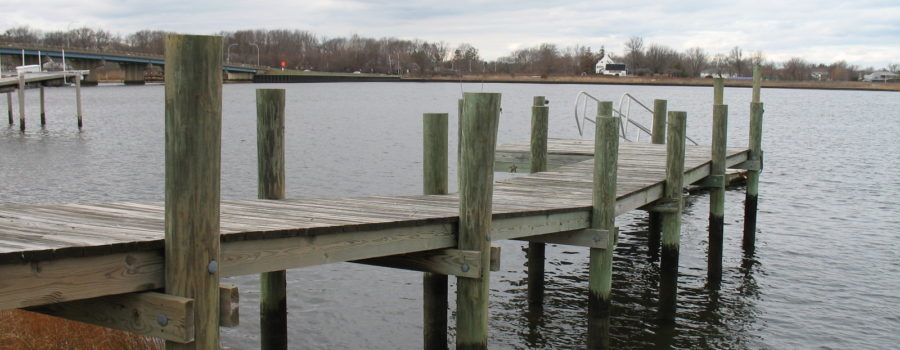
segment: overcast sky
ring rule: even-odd
[[[680,50],[699,45],[711,54],[726,53],[734,46],[740,46],[747,55],[760,49],[770,61],[782,62],[794,56],[818,63],[831,63],[840,59],[862,66],[883,67],[890,63],[900,63],[900,0],[816,1],[801,0],[707,1],[658,1],[498,0],[415,1],[365,0],[298,0],[294,1],[172,0],[1,0],[0,29],[23,25],[43,30],[63,30],[84,26],[104,29],[123,35],[142,29],[152,29],[194,34],[206,34],[244,29],[299,29],[330,37],[357,34],[368,37],[393,37],[447,42],[453,46],[466,42],[478,48],[483,58],[491,60],[509,54],[512,50],[549,42],[564,47],[578,44],[598,49],[601,45],[614,54],[623,55],[623,44],[631,36],[643,36],[645,44],[658,43]]]

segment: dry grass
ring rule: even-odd
[[[0,350],[141,350],[160,349],[164,348],[162,340],[157,339],[67,320],[21,310],[0,311]]]
[[[487,75],[441,76],[429,77],[409,77],[413,79],[418,79],[438,81],[493,82],[530,83],[544,83],[557,84],[561,83],[584,84],[644,85],[683,86],[712,86],[712,79],[692,78],[646,77],[579,76],[548,76],[543,78],[539,76],[499,74],[491,74]],[[876,83],[852,81],[839,82],[835,81],[775,81],[767,80],[762,82],[762,88],[828,89],[861,90],[900,91],[900,83]],[[729,87],[752,87],[752,81],[748,80],[725,79],[725,84]]]

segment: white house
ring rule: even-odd
[[[864,75],[863,80],[868,82],[879,81],[891,81],[900,80],[900,75],[892,72],[884,71],[878,71],[870,74]]]
[[[624,64],[618,64],[612,61],[612,59],[607,55],[598,61],[595,67],[595,73],[597,74],[617,76],[627,76],[626,65]]]

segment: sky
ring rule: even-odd
[[[658,1],[500,0],[413,1],[363,0],[297,0],[293,1],[173,0],[0,0],[4,12],[0,17],[0,30],[22,25],[46,31],[71,29],[86,26],[125,35],[142,29],[161,30],[190,34],[208,34],[245,29],[275,29],[306,30],[321,36],[336,37],[356,34],[366,37],[390,37],[448,42],[452,48],[466,42],[478,48],[483,59],[491,60],[507,55],[515,49],[533,47],[545,42],[557,44],[561,48],[578,45],[591,47],[595,51],[601,47],[616,55],[624,55],[624,43],[632,36],[642,37],[646,46],[652,43],[661,44],[680,51],[693,47],[702,47],[709,55],[726,54],[737,45],[747,55],[760,50],[768,60],[778,63],[800,56],[809,62],[827,64],[841,60],[863,67],[879,68],[900,63],[900,0],[817,1],[799,0]]]

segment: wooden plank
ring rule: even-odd
[[[96,298],[52,304],[29,308],[27,310],[72,320],[148,336],[156,337],[179,343],[188,343],[194,341],[194,303],[192,299],[153,292],[142,292],[107,296]]]
[[[546,234],[542,235],[525,237],[519,239],[525,241],[575,246],[599,249],[607,249],[608,239],[611,231],[607,230],[593,229],[587,228],[578,230]]]

